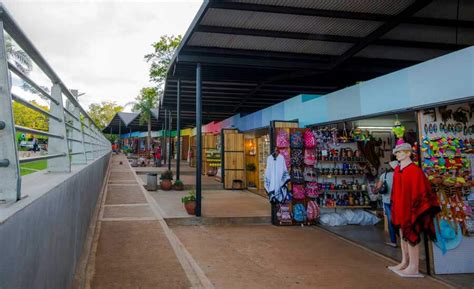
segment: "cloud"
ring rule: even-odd
[[[78,100],[85,107],[92,103],[111,100],[123,105],[133,100],[142,87],[154,85],[148,81],[148,65],[142,57],[152,51],[151,44],[165,34],[184,34],[203,1],[29,1],[7,0],[3,3],[26,34],[68,87],[87,93]],[[32,77],[39,75],[34,72]]]

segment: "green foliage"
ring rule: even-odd
[[[160,179],[163,180],[171,180],[173,179],[173,175],[172,171],[168,170],[167,170],[161,174]]]
[[[193,190],[189,192],[188,195],[185,196],[181,198],[181,202],[185,204],[185,203],[193,201],[196,201],[196,197],[195,190]]]
[[[17,46],[12,38],[7,34],[6,33],[5,42],[6,51],[8,58],[8,60],[12,62],[22,73],[27,74],[32,71],[33,67],[33,63],[31,59],[26,52],[25,52]]]
[[[100,104],[94,103],[89,106],[88,114],[99,127],[101,129],[105,128],[115,115],[117,113],[123,111],[124,107],[119,105],[115,102],[109,101],[102,101]],[[117,133],[119,132],[114,132]]]
[[[152,87],[145,87],[141,89],[139,96],[138,94],[132,108],[133,111],[141,113],[140,120],[140,124],[148,123],[151,119],[152,113],[151,111],[157,107],[159,97],[158,96],[158,92],[156,88]]]
[[[13,111],[15,124],[18,125],[27,127],[39,130],[48,131],[48,118],[44,115],[40,113],[17,102],[13,102]],[[49,108],[46,106],[38,104],[34,99],[31,103],[49,112]]]
[[[174,184],[175,185],[183,185],[183,182],[181,180],[177,179]]]
[[[155,52],[145,55],[145,60],[151,64],[150,70],[149,72],[150,80],[157,83],[159,88],[163,88],[164,81],[170,64],[174,53],[179,45],[182,39],[181,35],[176,36],[174,35],[163,35],[158,42],[153,43],[152,46]]]

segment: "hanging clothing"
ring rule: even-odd
[[[284,157],[279,154],[275,159],[271,154],[267,159],[267,164],[265,172],[265,181],[264,185],[270,200],[270,202],[274,202],[281,203],[291,199],[291,196],[286,185],[290,180],[290,176],[287,170]]]
[[[397,166],[394,173],[393,179],[391,216],[393,225],[397,228],[401,228],[403,239],[413,245],[420,243],[420,234],[425,231],[432,240],[436,239],[435,229],[433,221],[434,217],[440,210],[439,203],[436,195],[431,189],[430,183],[420,168],[412,163],[402,170]]]

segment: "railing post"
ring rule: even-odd
[[[64,138],[48,138],[48,154],[58,154],[63,152],[64,156],[59,158],[49,159],[47,168],[49,172],[70,172],[71,166],[69,155],[69,149],[67,137],[63,102],[61,86],[57,83],[52,85],[51,93],[51,97],[59,103],[50,102],[50,113],[57,117],[59,120],[49,118],[49,132],[62,136]]]
[[[90,127],[90,123],[89,119],[86,118],[84,121],[83,133],[86,145],[86,159],[87,161],[92,160],[94,159],[93,152],[93,140],[91,136]]]
[[[86,164],[87,162],[86,155],[85,151],[86,151],[81,125],[80,118],[80,111],[78,107],[73,104],[68,100],[68,109],[70,110],[74,117],[71,117],[72,125],[74,128],[71,135],[73,139],[81,141],[82,142],[73,141],[71,150],[73,154],[71,158],[71,164]]]
[[[13,202],[21,198],[21,181],[16,143],[16,135],[13,117],[11,90],[9,78],[9,73],[7,63],[7,59],[3,29],[3,22],[0,20],[0,106],[0,176],[1,180],[0,191],[0,203]]]

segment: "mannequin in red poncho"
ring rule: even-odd
[[[393,180],[392,195],[392,222],[396,229],[398,227],[401,239],[402,259],[401,263],[396,266],[394,266],[388,268],[403,277],[423,277],[419,272],[419,244],[421,239],[421,235],[424,231],[431,239],[435,239],[435,233],[433,221],[434,216],[440,211],[436,194],[432,192],[430,184],[422,170],[411,161],[411,147],[408,143],[398,144],[394,151],[400,165],[395,168]]]

